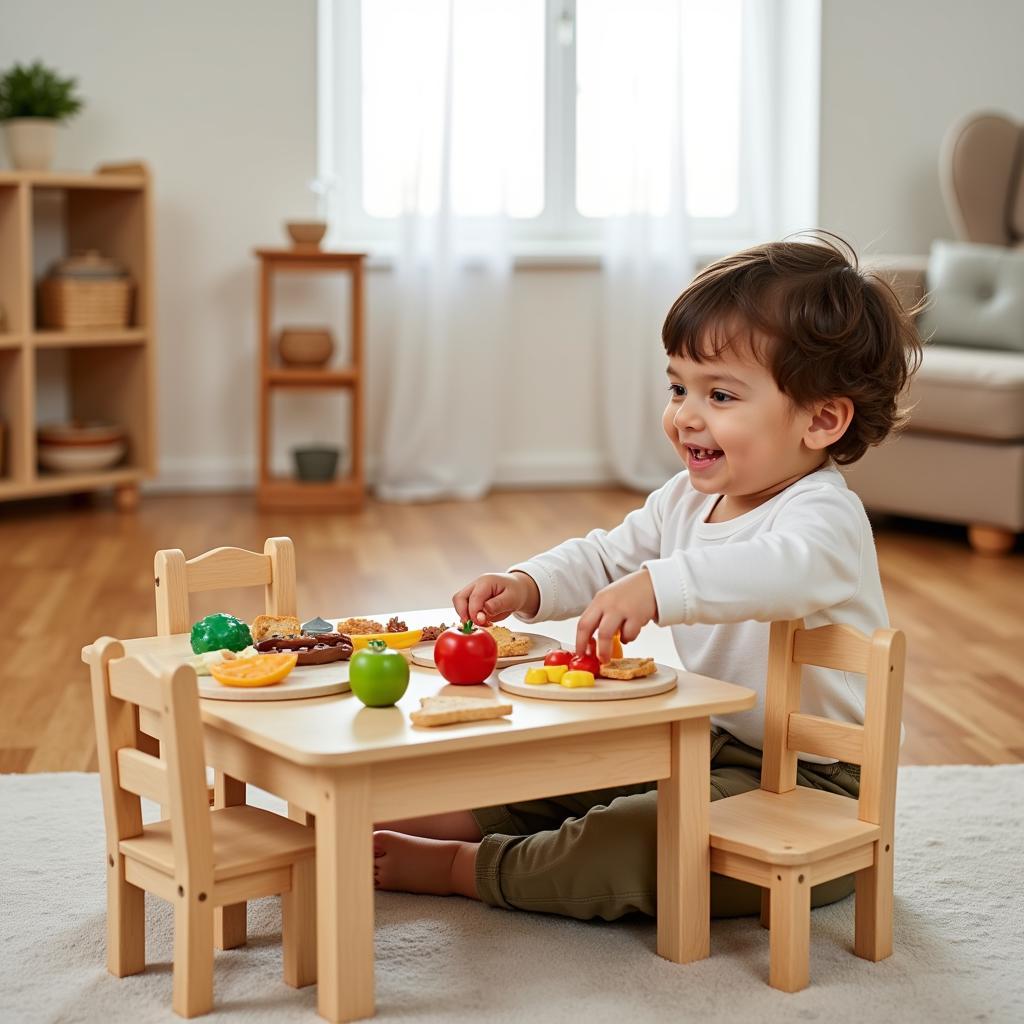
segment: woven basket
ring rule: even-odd
[[[66,329],[110,327],[125,327],[130,323],[132,291],[132,281],[125,279],[99,280],[94,281],[69,278],[47,278],[40,284],[40,316],[43,327]]]

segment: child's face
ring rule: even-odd
[[[699,492],[762,500],[823,462],[823,453],[806,447],[803,440],[813,415],[802,411],[779,389],[769,369],[758,361],[747,345],[738,345],[700,363],[683,355],[670,357],[668,368],[670,398],[662,419],[664,432],[689,471],[691,483]]]

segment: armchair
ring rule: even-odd
[[[907,402],[914,408],[907,429],[844,470],[847,480],[869,509],[913,517],[966,524],[971,547],[983,554],[1006,554],[1013,546],[1018,532],[1024,530],[1024,350],[994,350],[966,344],[926,344],[922,364],[908,387]],[[1024,125],[995,113],[969,115],[953,125],[945,137],[940,158],[940,174],[944,199],[959,240],[1024,250]],[[906,306],[914,305],[926,292],[927,256],[866,258],[863,265],[889,280]],[[1001,298],[993,287],[982,287],[967,300],[981,305]]]

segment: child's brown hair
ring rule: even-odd
[[[896,402],[921,359],[921,342],[912,318],[917,310],[905,310],[889,283],[859,267],[856,254],[845,241],[827,232],[814,232],[815,241],[778,241],[755,246],[716,261],[698,274],[671,307],[663,327],[663,342],[669,356],[685,356],[698,362],[715,357],[745,335],[756,357],[769,368],[779,389],[803,409],[818,400],[845,396],[853,400],[854,416],[844,435],[829,447],[829,454],[838,464],[850,464],[904,423]],[[750,332],[755,332],[768,343],[759,345]]]

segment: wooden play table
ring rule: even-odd
[[[709,956],[710,909],[709,828],[710,715],[750,709],[756,701],[752,689],[681,671],[678,689],[657,696],[617,701],[567,702],[517,697],[493,690],[515,706],[510,718],[432,728],[414,728],[407,716],[423,696],[449,691],[468,696],[488,693],[483,687],[447,687],[436,671],[413,665],[408,693],[395,708],[367,709],[351,694],[273,702],[201,700],[207,762],[230,776],[266,789],[315,815],[319,1013],[328,1021],[350,1021],[374,1015],[374,908],[372,823],[658,779],[658,954],[680,964]],[[126,654],[149,654],[162,661],[179,660],[189,653],[187,635],[125,640]],[[631,649],[671,666],[679,662],[668,631],[649,625]],[[507,626],[554,637],[570,648],[575,640],[576,620],[525,626],[509,620]],[[411,627],[453,620],[452,608],[398,613]]]

